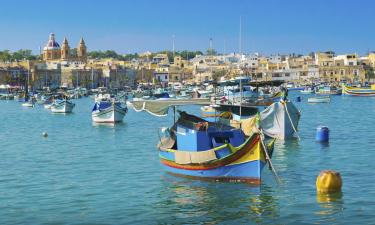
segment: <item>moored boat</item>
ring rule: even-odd
[[[305,89],[300,91],[301,94],[311,94],[315,91],[313,89],[309,87],[310,88],[305,88]]]
[[[329,103],[330,101],[330,96],[323,96],[321,97],[314,97],[308,98],[308,103]]]
[[[351,87],[343,84],[342,89],[342,94],[352,96],[372,97],[375,96],[375,85],[371,85],[371,88],[361,88]]]
[[[34,105],[35,105],[33,101],[29,101],[22,103],[22,106],[25,107],[34,107]]]
[[[96,102],[92,111],[92,120],[97,123],[114,123],[121,122],[126,114],[127,112],[127,107],[122,107],[120,102],[117,102],[109,100],[103,100],[99,102]]]
[[[160,161],[167,172],[175,175],[197,179],[220,181],[236,181],[250,183],[259,185],[261,182],[262,171],[265,165],[269,162],[272,155],[274,138],[266,145],[262,131],[257,129],[250,135],[246,136],[241,129],[230,126],[220,123],[211,123],[199,117],[182,112],[179,112],[179,117],[171,128],[161,128],[160,141],[158,145]],[[193,104],[208,104],[203,98],[201,101],[161,101],[163,102],[153,101],[133,102],[132,105],[136,111],[146,111],[156,116],[166,116],[169,107]]]
[[[265,146],[260,133],[254,133],[247,138],[241,130],[221,124],[217,126],[198,117],[181,112],[180,117],[171,129],[166,129],[162,138],[158,145],[160,160],[167,172],[186,177],[202,179],[230,181],[236,181],[250,183],[259,185],[261,182],[262,171],[267,162],[268,157],[272,156],[274,140]]]
[[[66,99],[62,100],[59,99],[54,101],[50,108],[53,113],[70,113],[72,112],[74,107],[75,107],[75,104]]]

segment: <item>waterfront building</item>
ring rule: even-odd
[[[334,57],[334,61],[342,60],[345,66],[355,66],[359,65],[359,59],[357,54],[346,54],[342,55],[338,55]]]
[[[375,52],[371,52],[373,53],[369,53],[368,57],[369,65],[370,66],[374,68],[375,68]]]
[[[328,52],[316,52],[314,55],[315,61],[315,65],[322,66],[333,66],[334,62],[334,59],[335,53],[331,51],[326,51]]]
[[[27,74],[28,72],[24,67],[20,66],[2,66],[4,65],[0,66],[0,84],[7,84],[13,87],[22,87],[25,83],[27,78]]]
[[[364,82],[365,80],[365,71],[364,67],[360,65],[354,66],[349,66],[343,65],[339,65],[331,66],[319,67],[319,77],[321,81],[326,82],[347,82],[351,83],[356,82]]]

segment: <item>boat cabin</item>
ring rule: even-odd
[[[178,150],[195,152],[209,150],[223,145],[228,143],[236,147],[244,143],[245,137],[241,129],[237,129],[227,125],[216,123],[211,123],[205,120],[195,116],[188,114],[184,112],[180,112],[180,117],[175,125],[177,146],[176,146]]]

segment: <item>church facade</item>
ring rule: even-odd
[[[74,50],[73,52],[69,45],[68,41],[65,37],[64,39],[61,47],[55,38],[55,34],[51,33],[49,37],[49,39],[47,43],[43,49],[42,57],[44,61],[75,61],[86,62],[87,60],[87,48],[83,39],[84,38],[81,38],[75,53]]]

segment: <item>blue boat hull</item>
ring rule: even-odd
[[[233,165],[229,165],[209,170],[188,170],[175,168],[162,164],[166,171],[172,174],[182,176],[193,178],[197,178],[219,180],[243,181],[250,183],[254,183],[258,184],[261,180],[261,171],[263,170],[265,163],[260,160],[255,160],[257,161],[248,162],[240,164]]]

